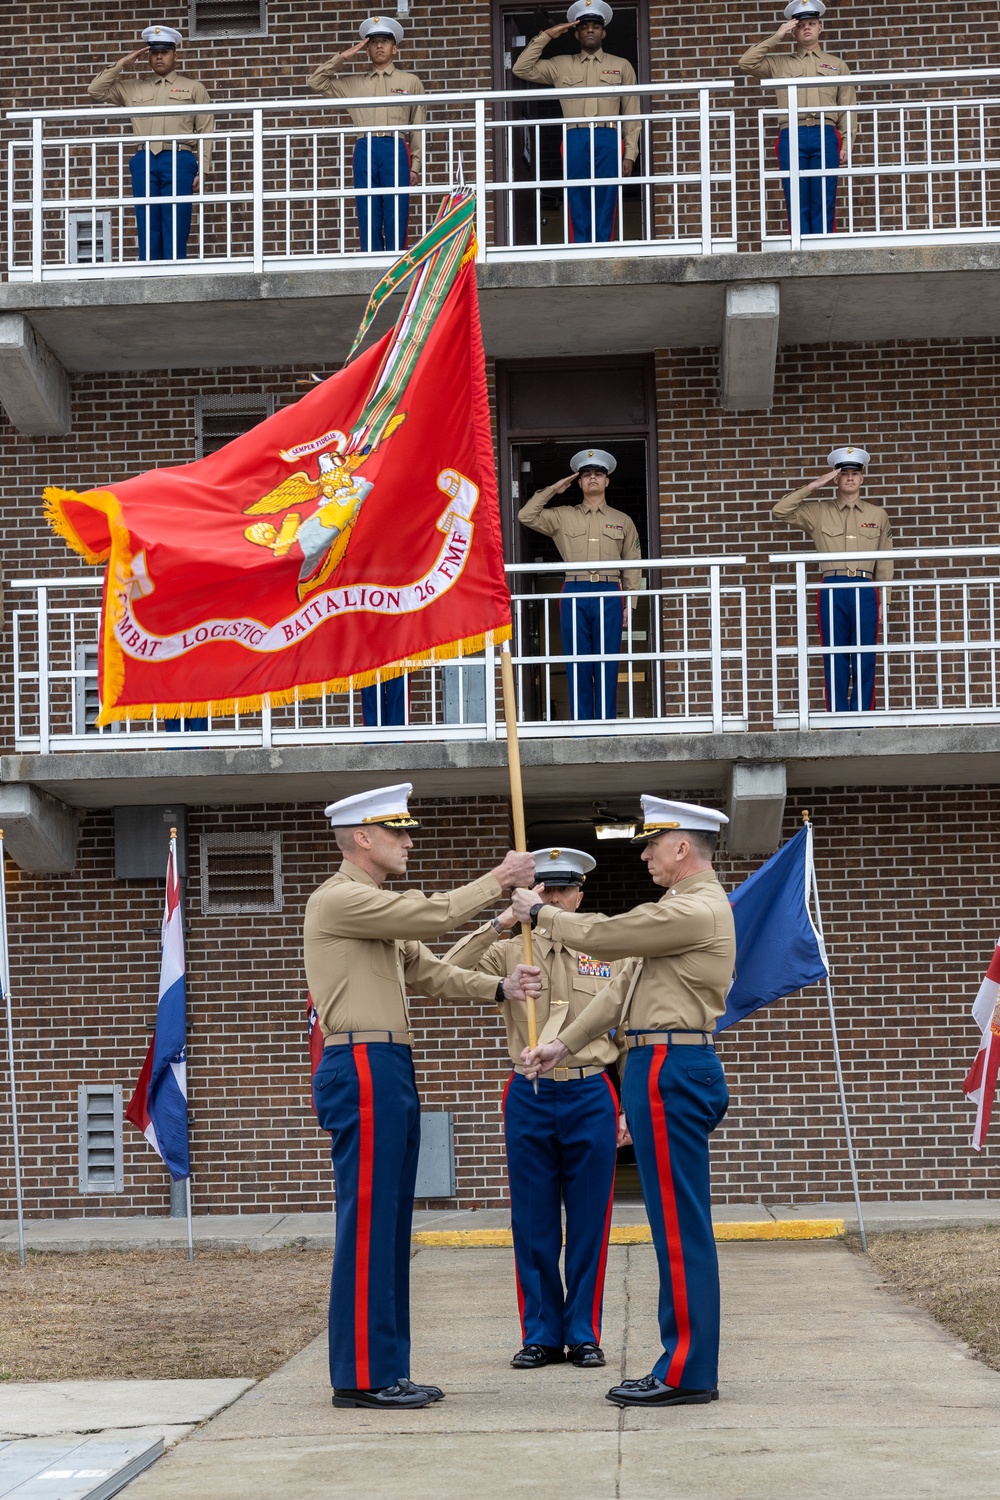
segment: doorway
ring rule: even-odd
[[[563,178],[561,127],[540,122],[562,120],[562,109],[557,99],[505,100],[499,105],[501,119],[519,122],[518,128],[494,133],[498,179],[526,184],[522,192],[515,189],[497,199],[496,243],[514,245],[562,244],[568,237],[564,191],[555,188],[537,189],[528,185],[542,181],[552,182]],[[540,8],[531,9],[513,0],[493,0],[494,87],[502,91],[536,89],[538,85],[515,78],[512,67],[528,43],[541,31],[566,19],[562,9],[553,15]],[[616,5],[603,45],[605,51],[630,61],[640,82],[649,77],[649,29],[647,0],[633,0],[632,4]],[[622,190],[622,223],[615,239],[632,240],[642,238],[642,188],[629,183]],[[543,55],[547,60],[579,51],[572,30],[548,43]],[[638,171],[648,171],[639,157]]]

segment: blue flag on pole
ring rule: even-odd
[[[730,896],[736,931],[736,974],[727,996],[726,1011],[716,1024],[716,1032],[732,1025],[757,1009],[827,977],[828,967],[823,941],[808,911],[813,878],[812,828],[808,824]]]

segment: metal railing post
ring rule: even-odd
[[[809,619],[805,562],[796,562],[795,568],[796,632],[797,688],[799,729],[809,729],[809,664],[808,641]]]
[[[39,676],[39,754],[46,754],[50,753],[51,743],[49,677],[49,646],[47,605],[48,589],[40,583],[37,594],[37,620]]]
[[[44,180],[43,121],[35,118],[32,122],[32,186],[31,219],[32,251],[31,260],[33,281],[40,281],[42,277],[43,255],[43,202]]]
[[[712,720],[713,732],[722,732],[723,720],[722,637],[720,578],[721,570],[718,564],[712,564],[709,570],[711,648]]]
[[[485,649],[485,678],[486,682],[485,705],[486,741],[495,741],[497,737],[497,724],[496,703],[498,688],[498,655],[495,647],[491,643]]]
[[[708,90],[701,88],[699,92],[699,129],[701,224],[701,243],[702,253],[707,255],[712,253],[712,203],[710,117],[710,98]]]
[[[272,711],[269,697],[266,697],[262,703],[261,712],[261,742],[262,748],[268,749],[272,748]]]
[[[486,250],[487,217],[486,210],[486,101],[483,97],[475,100],[474,113],[475,149],[475,172],[477,262],[485,262],[487,257]]]
[[[252,110],[252,203],[253,271],[262,273],[264,266],[264,156],[263,133],[263,111],[260,107]]]
[[[801,249],[801,197],[799,173],[798,104],[798,87],[789,79],[788,96],[789,189],[789,212],[790,246],[793,251]]]

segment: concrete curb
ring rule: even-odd
[[[845,1228],[843,1219],[715,1223],[714,1235],[715,1241],[793,1241],[842,1238]],[[412,1234],[411,1244],[427,1247],[465,1248],[508,1248],[512,1246],[511,1230],[488,1229],[460,1231],[419,1231]],[[609,1235],[611,1245],[643,1245],[652,1243],[652,1235],[648,1226],[613,1226]]]

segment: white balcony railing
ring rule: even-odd
[[[408,677],[403,724],[364,724],[360,693],[334,695],[243,715],[210,716],[206,728],[137,720],[98,729],[97,659],[101,578],[78,576],[13,581],[14,703],[15,749],[19,752],[151,749],[434,740],[490,740],[505,737],[497,651],[421,669]],[[522,586],[512,597],[514,628],[513,656],[521,733],[526,736],[576,736],[584,724],[598,734],[703,732],[747,728],[746,590],[722,576],[746,561],[738,556],[641,560],[634,565],[652,580],[633,595],[620,646],[573,658],[579,664],[617,663],[617,717],[586,721],[569,718],[567,667],[560,636],[561,596],[551,566],[529,565],[508,568]]]
[[[798,129],[789,129],[788,211],[781,186],[785,174],[777,163],[775,141],[786,119],[794,126],[817,113],[803,105],[801,91],[815,86],[815,79],[760,80],[766,89],[788,89],[788,110],[768,106],[758,113],[760,230],[761,249],[944,244],[959,241],[986,242],[1000,239],[1000,67],[855,74],[850,79],[863,98],[843,112],[853,117],[854,129],[845,139],[847,162],[838,166],[837,156],[808,167],[800,161]],[[816,231],[803,233],[802,200],[815,183],[819,201],[824,178],[839,178],[833,223],[821,212]]]
[[[816,553],[771,554],[769,562],[791,567],[795,580],[771,585],[773,716],[776,729],[919,723],[932,725],[1000,722],[1000,546],[899,550],[892,555],[897,574],[901,566],[916,576],[894,578],[890,585],[879,585],[881,623],[877,645],[824,647],[817,638]],[[838,656],[875,662],[875,706],[863,712],[839,711],[826,707],[823,658]],[[847,567],[871,568],[882,554],[856,551],[835,560]],[[857,628],[860,603],[857,584],[847,582],[823,587],[847,593]]]
[[[22,133],[8,142],[8,273],[11,280],[103,278],[113,276],[308,268],[347,263],[387,266],[396,254],[363,250],[354,200],[393,197],[395,188],[354,189],[351,157],[360,131],[349,122],[342,101],[312,98],[199,105],[215,116],[211,171],[201,170],[193,197],[133,198],[129,164],[138,144],[129,129],[132,117],[190,113],[190,106],[13,111],[7,116]],[[641,86],[642,113],[628,119],[639,128],[639,160],[631,177],[574,179],[582,190],[613,190],[617,209],[610,242],[574,244],[563,165],[567,123],[557,112],[564,89],[429,94],[422,97],[431,121],[393,134],[422,137],[423,170],[419,185],[408,187],[410,245],[429,227],[445,192],[462,178],[477,191],[479,256],[483,261],[585,254],[704,254],[736,248],[735,126],[733,112],[715,102],[734,87],[731,79]],[[138,261],[135,210],[144,207],[194,207],[186,259]],[[528,118],[540,107],[557,111],[551,119]],[[639,89],[619,88],[601,92],[635,96]],[[179,137],[168,150],[191,145]]]

